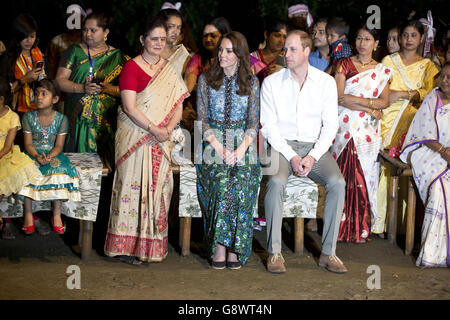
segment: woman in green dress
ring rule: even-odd
[[[238,32],[233,31],[224,35],[219,43],[217,56],[211,68],[199,77],[197,103],[198,119],[202,125],[203,141],[201,154],[197,154],[197,187],[198,197],[204,220],[205,238],[212,261],[212,267],[216,269],[238,269],[247,262],[251,252],[253,231],[253,214],[256,203],[261,176],[261,169],[254,141],[257,135],[259,120],[259,81],[252,73],[249,62],[249,55],[247,42],[244,36]]]
[[[85,18],[82,30],[82,43],[70,46],[63,54],[57,73],[56,79],[62,90],[67,93],[64,103],[64,112],[69,120],[69,131],[65,151],[70,152],[97,152],[102,156],[108,158],[110,163],[114,163],[114,135],[117,111],[116,107],[119,94],[118,79],[124,64],[128,59],[122,52],[106,43],[110,28],[110,19],[101,13],[92,13]]]

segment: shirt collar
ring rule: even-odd
[[[317,78],[317,73],[314,67],[312,66],[308,63],[308,70],[306,79],[314,82]],[[291,73],[289,69],[285,67],[285,71],[283,75],[283,81],[290,79],[290,80],[295,81],[291,75]]]

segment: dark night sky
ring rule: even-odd
[[[40,39],[40,48],[44,49],[51,38],[58,34],[66,31],[66,17],[64,13],[66,5],[61,5],[59,0],[11,0],[1,2],[0,21],[1,27],[0,40],[7,42],[10,26],[14,18],[22,12],[30,12],[37,21],[39,28],[38,35]],[[258,42],[262,35],[262,20],[259,15],[258,0],[227,0],[220,1],[217,7],[217,14],[227,18],[234,30],[240,31],[247,36],[250,47]],[[408,1],[392,0],[379,1],[369,0],[362,0],[357,2],[360,7],[364,8],[371,4],[378,4],[382,11],[382,29],[391,24],[393,19],[399,18],[392,14],[388,15],[391,20],[383,19],[383,13],[397,11],[400,18],[406,18],[407,14],[413,10],[412,6],[408,5]],[[344,0],[339,1],[333,1],[333,6],[322,6],[317,10],[317,14],[314,18],[339,15],[343,16],[352,26],[352,21],[358,24],[369,16],[363,9],[358,9],[359,16],[345,14],[340,6],[344,3],[351,3]],[[450,7],[445,0],[420,1],[422,8],[432,9],[436,24],[442,25],[438,19],[443,20],[448,23],[448,14]],[[111,1],[97,0],[93,1],[85,0],[84,8],[90,7],[94,9],[107,12],[111,10]],[[130,49],[124,38],[124,30],[114,29],[112,33],[112,43],[126,51]],[[155,1],[149,0],[148,7],[156,5]],[[322,0],[321,2],[330,3],[330,0]],[[288,4],[300,2],[293,0]],[[419,13],[419,18],[426,15]],[[180,1],[184,4],[190,0]],[[69,3],[78,3],[74,0]],[[124,4],[128,0],[123,0]],[[136,23],[132,19],[131,23]]]

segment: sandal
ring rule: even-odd
[[[227,261],[226,264],[227,268],[233,270],[237,270],[241,268],[242,266],[241,262],[239,261]]]
[[[66,225],[65,224],[62,226],[58,226],[54,225],[54,220],[52,216],[51,221],[52,227],[54,232],[58,234],[62,234],[61,235],[65,233],[66,229]]]
[[[122,255],[120,255],[115,257],[116,258],[122,262],[127,263],[127,264],[137,266],[142,264],[143,262],[136,258],[137,257]]]
[[[218,270],[220,270],[225,269],[226,263],[225,261],[215,261],[213,260],[211,264],[212,268]]]

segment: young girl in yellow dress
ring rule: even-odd
[[[27,155],[38,163],[43,177],[35,183],[31,183],[20,190],[18,194],[21,200],[24,198],[24,225],[22,229],[26,235],[34,232],[32,209],[32,200],[53,202],[53,216],[51,220],[53,230],[60,235],[66,231],[61,218],[61,209],[62,201],[80,201],[81,197],[79,185],[79,178],[76,169],[72,167],[68,158],[62,151],[68,131],[68,118],[54,109],[54,104],[59,101],[59,91],[55,83],[46,79],[38,81],[35,90],[35,97],[38,109],[27,113],[23,117],[22,122],[24,134],[24,144]]]
[[[7,104],[10,97],[10,87],[6,80],[0,77],[0,203],[4,196],[9,196],[20,191],[26,185],[36,180],[41,177],[41,173],[35,164],[34,161],[21,152],[19,147],[13,144],[17,131],[21,129],[19,117],[15,112],[13,112]],[[0,216],[0,229],[3,239],[15,239],[14,234],[10,228],[10,218],[5,218],[5,222]]]

